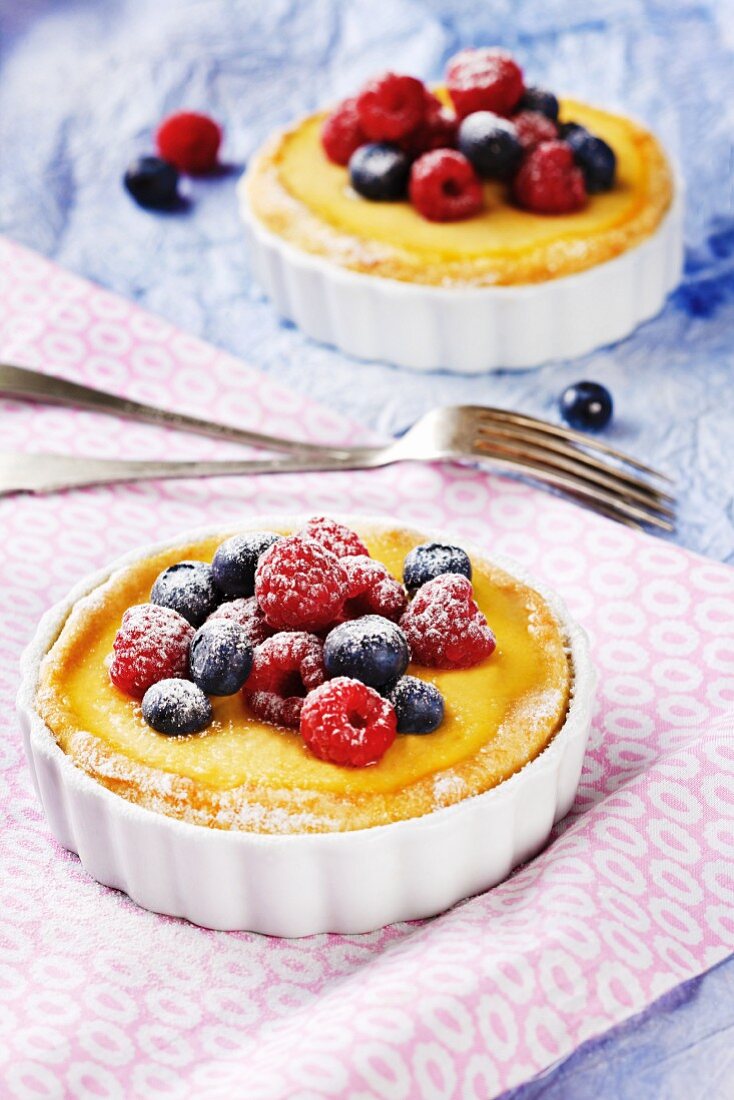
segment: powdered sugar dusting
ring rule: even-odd
[[[222,792],[212,791],[210,804],[201,804],[195,796],[195,784],[188,778],[145,765],[134,760],[110,755],[91,732],[75,731],[71,745],[75,758],[85,771],[121,795],[153,811],[182,819],[199,826],[287,835],[296,833],[330,831],[344,828],[337,818],[312,812],[299,804],[299,792],[279,792],[296,808],[267,804],[258,797],[257,788],[247,784]]]
[[[546,621],[539,608],[537,603],[526,603],[525,607],[527,614],[527,629],[530,636],[536,638],[541,637],[547,629]]]
[[[523,710],[523,715],[529,723],[536,727],[546,724],[562,712],[565,700],[565,692],[558,688],[549,688],[541,692],[535,692]]]
[[[210,724],[212,717],[212,708],[209,699],[193,682],[182,679],[166,679],[158,682],[148,689],[142,701],[142,714],[147,723],[153,728],[170,736],[187,735],[202,731]]]
[[[310,519],[304,528],[301,534],[321,543],[339,558],[347,558],[353,556],[369,556],[369,552],[357,533],[345,526],[326,516],[317,516]]]
[[[478,792],[481,779],[463,764],[457,765],[451,784],[438,783],[437,793],[432,789],[436,778],[430,775],[400,788],[383,807],[381,798],[366,797],[355,804],[341,793],[313,792],[310,784],[302,790],[294,788],[275,796],[271,780],[261,788],[252,771],[239,771],[241,780],[221,791],[203,790],[198,779],[181,777],[181,785],[173,786],[176,793],[163,796],[161,811],[200,824],[214,824],[216,828],[226,817],[234,829],[248,829],[247,821],[262,821],[263,831],[299,832],[295,815],[302,816],[304,831],[335,831],[360,829],[409,817],[417,817],[443,805]],[[293,702],[293,713],[284,721],[271,694],[263,691],[254,704],[262,709],[263,719],[275,726],[298,728],[305,689],[302,694],[286,697]],[[110,709],[110,732],[122,745],[130,733],[130,714],[141,727],[134,737],[139,738],[145,726],[138,707],[120,708],[118,699],[116,706]],[[483,559],[483,575],[499,587],[518,583],[500,568]],[[385,538],[385,525],[359,520],[358,531],[371,544]],[[231,727],[229,718],[221,726],[215,718],[207,733],[190,735],[194,742],[221,731],[235,732],[240,728],[238,718]],[[397,538],[413,546],[418,533],[390,523],[390,540]],[[461,718],[464,709],[460,700],[452,700],[452,713],[463,723],[476,721],[476,715],[470,707]],[[274,647],[283,658],[299,632],[284,632]],[[154,790],[138,797],[134,784],[130,782],[130,799],[150,804],[157,799]],[[288,521],[280,517],[276,524],[284,534],[303,521]],[[536,702],[538,715],[552,708],[553,700],[537,698]],[[535,727],[535,719],[518,715],[518,729],[523,725],[528,732]],[[108,779],[107,784],[124,795],[125,779]],[[525,608],[528,618],[536,605],[532,591],[527,597]],[[198,531],[195,536],[216,544],[216,534]],[[105,600],[96,588],[90,602],[104,606]],[[511,721],[501,736],[514,739],[514,727]],[[122,585],[128,583],[126,569],[114,575]],[[149,766],[153,777],[167,763]],[[266,815],[276,807],[281,812],[271,822]],[[192,551],[191,543],[182,544],[181,556]],[[320,659],[321,638],[306,634],[318,646]],[[171,557],[176,551],[175,542],[166,547]],[[360,726],[356,726],[352,740],[358,743]],[[495,772],[498,763],[488,758],[489,767]],[[256,808],[253,813],[242,807],[249,802]],[[242,703],[245,728],[247,723],[247,707]],[[456,576],[445,580],[461,583],[462,578]],[[475,760],[483,759],[483,750],[478,751]],[[184,797],[179,793],[185,788],[189,793]],[[460,795],[459,783],[466,783]],[[540,615],[537,629],[543,628]],[[106,590],[108,582],[102,582],[101,588]],[[172,757],[169,766],[177,767]],[[367,557],[367,562],[379,561]],[[292,827],[285,824],[290,818]]]
[[[268,807],[252,802],[241,802],[235,809],[221,807],[212,822],[218,827],[226,829],[237,828],[273,834],[287,834],[322,831],[332,823],[328,818],[305,812],[297,813],[278,807]]]
[[[272,629],[267,623],[255,596],[238,598],[221,604],[212,614],[207,621],[222,619],[236,622],[245,629],[252,645],[257,646],[273,633]]]
[[[175,610],[156,604],[149,603],[132,606],[125,611],[122,622],[113,642],[114,655],[109,667],[111,680],[122,690],[141,697],[150,685],[165,677],[183,677],[187,675],[190,644],[194,634],[193,627]]]
[[[375,690],[357,680],[346,677],[335,677],[312,692],[304,703],[301,722],[301,733],[310,750],[320,759],[344,766],[364,767],[376,763],[395,740],[397,723],[394,707]]]
[[[343,613],[345,618],[354,618],[369,614],[376,614],[397,621],[406,608],[408,600],[404,587],[389,572],[383,563],[370,557],[361,555],[344,558],[342,563],[348,578],[347,596]]]
[[[261,719],[274,725],[294,729],[298,729],[304,695],[324,682],[323,642],[315,635],[304,632],[280,632],[267,639],[255,650],[252,669],[244,688],[250,708]]]
[[[208,620],[196,636],[192,645],[191,656],[192,670],[194,666],[195,655],[205,638],[208,653],[214,662],[221,666],[231,661],[240,666],[243,659],[252,652],[252,644],[246,630],[236,620],[223,617],[218,620]]]
[[[169,656],[172,649],[177,647],[183,634],[191,638],[194,633],[193,627],[175,610],[161,605],[149,603],[134,605],[126,610],[123,616],[122,625],[127,626],[133,631],[145,634],[146,640],[159,651],[163,660]]]
[[[331,624],[339,614],[346,594],[347,578],[339,559],[319,542],[304,536],[289,536],[275,543],[261,558],[256,575],[256,596],[269,624],[279,630],[318,630]]]
[[[451,772],[443,772],[435,777],[433,784],[433,792],[434,804],[438,808],[455,803],[465,796],[467,788],[466,782],[459,776]]]
[[[442,574],[421,587],[401,619],[401,625],[407,637],[415,660],[426,666],[446,669],[471,667],[492,653],[496,644],[493,634],[475,601],[471,582],[462,574]]]

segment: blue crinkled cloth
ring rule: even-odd
[[[641,0],[525,0],[262,0],[0,0],[0,231],[248,360],[265,372],[387,433],[397,433],[432,405],[468,402],[507,405],[554,418],[558,394],[570,382],[589,376],[611,387],[618,410],[607,438],[674,474],[682,497],[678,542],[717,559],[734,561],[734,207],[732,200],[734,109],[734,11],[730,3]],[[361,79],[388,66],[437,79],[446,58],[462,45],[500,43],[516,51],[531,79],[568,93],[625,109],[652,124],[682,167],[688,188],[686,273],[684,282],[661,315],[624,342],[572,363],[554,363],[536,371],[465,378],[447,374],[415,375],[380,364],[357,364],[279,322],[251,278],[236,213],[234,186],[240,168],[268,132],[296,116],[351,91]],[[588,1097],[682,1100],[734,1097],[734,961],[674,991],[640,1017],[581,1048],[561,1066],[512,1093],[514,1100],[583,1100]],[[166,113],[184,106],[206,110],[225,125],[228,171],[215,180],[190,183],[190,206],[182,214],[156,217],[135,207],[119,185],[126,162],[151,145],[151,129]]]
[[[254,363],[258,367],[390,434],[402,430],[430,405],[475,402],[507,405],[554,417],[558,394],[568,383],[589,376],[610,386],[618,409],[609,440],[648,458],[676,477],[682,498],[678,539],[686,546],[721,560],[734,560],[734,216],[731,189],[734,106],[734,12],[730,2],[534,0],[518,4],[508,0],[178,0],[155,4],[139,0],[0,0],[3,73],[0,82],[0,230]],[[463,44],[496,42],[516,50],[531,78],[584,98],[621,107],[653,125],[684,169],[688,190],[686,281],[662,315],[622,343],[576,362],[551,364],[540,370],[469,378],[445,374],[415,375],[380,364],[357,364],[280,323],[251,279],[235,207],[234,186],[239,169],[270,130],[353,89],[361,79],[389,65],[436,79],[447,57]],[[205,109],[226,125],[229,174],[190,185],[191,207],[179,216],[154,216],[135,207],[119,185],[127,160],[151,146],[151,129],[166,113],[184,106]]]

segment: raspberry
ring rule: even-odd
[[[397,622],[407,606],[407,595],[405,589],[388,571],[382,563],[365,556],[356,556],[343,559],[342,563],[348,577],[347,595],[342,614],[345,619],[354,619],[366,615],[375,614]]]
[[[357,98],[357,108],[360,125],[370,141],[396,141],[416,129],[423,120],[426,112],[425,88],[421,81],[413,77],[388,72],[367,82]]]
[[[575,164],[573,152],[563,141],[543,142],[529,153],[520,168],[514,182],[514,197],[520,206],[533,212],[547,214],[561,214],[580,210],[586,203],[587,195],[583,173]]]
[[[243,690],[251,710],[262,720],[283,727],[297,729],[306,692],[324,683],[323,643],[317,636],[303,632],[282,633],[274,634],[254,651],[252,668]]]
[[[310,519],[300,534],[304,537],[311,538],[324,546],[339,558],[358,555],[363,556],[369,556],[368,550],[358,535],[347,527],[327,517],[319,516]]]
[[[265,617],[254,596],[246,598],[239,598],[222,604],[210,615],[207,621],[215,619],[227,619],[235,622],[244,628],[252,645],[258,646],[274,633],[267,623]]]
[[[456,116],[432,92],[426,92],[426,100],[425,117],[418,127],[398,142],[400,148],[410,156],[416,157],[425,152],[441,148],[454,148],[456,144],[458,123]]]
[[[182,111],[169,116],[159,127],[156,134],[156,144],[160,156],[181,171],[190,174],[202,174],[213,170],[217,163],[218,153],[222,137],[222,131],[218,124],[208,117],[200,113]]]
[[[451,59],[447,65],[446,84],[457,114],[461,118],[479,110],[487,110],[506,117],[515,108],[523,93],[524,84],[522,71],[509,54],[501,50],[493,48],[463,49]]]
[[[364,767],[378,761],[395,740],[397,721],[394,707],[379,695],[377,691],[359,681],[345,677],[337,677],[311,692],[303,704],[300,719],[300,732],[306,744],[318,758],[342,766]]]
[[[314,631],[324,628],[338,619],[346,596],[347,584],[346,574],[338,558],[318,542],[310,538],[294,535],[276,542],[260,559],[255,580],[255,594],[268,624],[278,630],[292,629]]]
[[[356,97],[352,97],[341,102],[323,123],[321,134],[322,145],[329,160],[338,165],[346,166],[354,152],[368,140],[360,125]]]
[[[557,128],[554,122],[538,111],[524,110],[513,116],[512,121],[515,127],[519,141],[525,151],[529,152],[542,142],[555,141],[557,137]]]
[[[409,189],[410,200],[421,215],[431,221],[444,222],[465,219],[477,213],[482,208],[483,196],[481,184],[470,162],[459,151],[440,149],[422,155],[414,164],[411,170]]]
[[[176,610],[155,604],[148,603],[130,607],[125,612],[113,643],[114,655],[108,672],[113,684],[128,695],[141,699],[150,686],[164,679],[187,677],[190,644],[196,631]]]
[[[496,644],[494,636],[473,597],[472,583],[466,577],[458,574],[442,574],[421,587],[402,618],[400,624],[409,642],[414,660],[425,666],[443,669],[455,669],[470,668],[489,656],[494,651]]]

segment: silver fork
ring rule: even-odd
[[[0,455],[0,496],[19,491],[46,492],[77,486],[150,479],[379,468],[402,461],[486,461],[502,471],[514,472],[557,489],[603,514],[632,526],[650,525],[667,532],[674,529],[673,497],[649,479],[669,480],[649,467],[596,439],[523,414],[482,406],[457,406],[434,410],[422,417],[404,436],[384,446],[326,447],[266,435],[163,410],[22,368],[0,366],[0,392],[20,397],[84,407],[239,442],[265,449],[290,452],[287,458],[268,458],[194,461],[120,460],[44,454]]]

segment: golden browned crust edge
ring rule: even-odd
[[[264,227],[304,252],[327,259],[349,270],[399,281],[438,286],[505,286],[539,283],[586,270],[621,254],[639,244],[656,230],[670,206],[673,194],[673,178],[668,160],[654,135],[630,120],[625,119],[648,166],[648,186],[644,201],[628,221],[584,238],[545,242],[519,256],[473,258],[462,260],[431,259],[430,255],[413,253],[406,249],[341,232],[320,218],[285,188],[280,179],[277,156],[284,141],[301,123],[272,136],[254,158],[243,181],[242,190],[251,212]]]
[[[75,605],[41,666],[36,702],[38,711],[62,749],[86,774],[125,799],[159,813],[204,826],[271,834],[346,831],[367,828],[421,816],[493,788],[514,774],[542,752],[563,725],[572,691],[572,668],[559,623],[540,594],[483,557],[480,563],[493,584],[515,590],[530,610],[533,632],[546,642],[554,679],[559,685],[545,712],[538,696],[527,696],[518,702],[502,724],[496,737],[472,756],[388,795],[371,792],[355,796],[329,792],[280,789],[249,783],[222,792],[182,776],[132,760],[89,731],[68,728],[63,701],[63,680],[57,670],[65,654],[71,650],[89,604],[97,605],[107,585],[115,584],[116,574]],[[124,574],[146,564],[146,559],[124,569]]]

